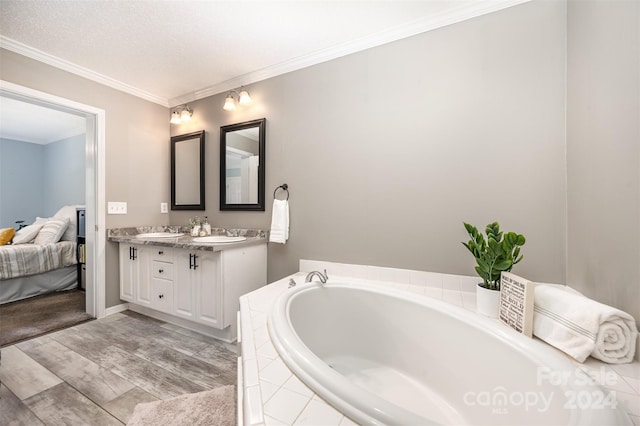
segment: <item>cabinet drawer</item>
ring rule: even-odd
[[[161,247],[156,246],[151,248],[151,254],[152,260],[156,261],[167,262],[173,263],[173,252],[171,248]]]
[[[152,297],[151,308],[167,313],[171,313],[173,309],[173,282],[167,280],[154,278],[151,283],[152,289]]]
[[[153,278],[159,278],[167,280],[173,280],[173,263],[164,262],[156,261],[154,259],[152,268],[153,270]]]

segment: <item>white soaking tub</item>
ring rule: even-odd
[[[521,335],[497,322],[440,301],[374,284],[329,282],[323,285],[316,283],[301,284],[285,291],[275,302],[268,318],[269,333],[277,351],[287,366],[319,396],[359,424],[391,424],[414,425],[441,424],[543,425],[614,425],[631,424],[629,416],[617,407],[616,395],[592,383],[589,377],[562,355],[545,344]]]

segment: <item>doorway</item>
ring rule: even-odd
[[[106,315],[105,282],[105,247],[106,243],[105,206],[105,111],[101,109],[56,96],[12,83],[0,80],[0,95],[22,101],[61,111],[85,118],[86,122],[85,163],[86,171],[85,175],[86,231],[86,312],[97,319]]]

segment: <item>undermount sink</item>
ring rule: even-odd
[[[204,237],[199,237],[193,238],[193,241],[199,243],[231,243],[245,241],[246,237],[219,236],[206,236]]]
[[[136,238],[170,238],[179,237],[184,235],[184,233],[159,232],[154,232],[152,233],[145,233],[137,234]]]

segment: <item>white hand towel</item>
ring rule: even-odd
[[[635,352],[638,333],[634,318],[627,313],[610,306],[597,302],[584,296],[579,293],[561,286],[539,284],[535,286],[533,334],[553,346],[565,352],[582,363],[589,355],[608,363],[617,364],[632,362]]]
[[[272,220],[269,241],[277,243],[285,244],[289,236],[289,206],[287,200],[282,200],[274,199],[272,214]]]

